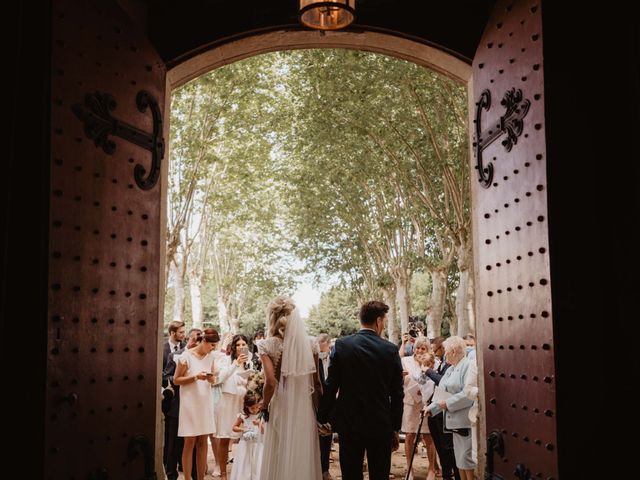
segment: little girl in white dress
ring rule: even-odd
[[[240,439],[235,451],[233,464],[231,474],[231,480],[258,480],[260,476],[260,469],[262,461],[263,443],[263,425],[259,415],[261,407],[258,397],[252,394],[247,394],[244,398],[243,413],[238,414],[236,421],[232,427],[233,431],[241,434]]]

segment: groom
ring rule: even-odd
[[[364,455],[366,450],[370,480],[389,480],[391,453],[398,448],[403,408],[403,383],[402,368],[397,346],[379,337],[385,327],[389,306],[375,300],[362,305],[359,313],[361,329],[358,333],[337,340],[334,349],[331,353],[329,371],[318,414],[318,423],[332,422],[332,430],[339,433],[339,456],[343,480],[361,480]]]

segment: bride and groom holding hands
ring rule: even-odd
[[[317,371],[317,347],[307,334],[306,328],[291,298],[278,297],[269,304],[269,337],[258,342],[258,352],[262,359],[265,376],[264,397],[264,409],[268,411],[261,475],[261,480],[321,480],[319,434],[339,433],[339,455],[342,478],[346,480],[363,479],[362,468],[366,451],[370,480],[389,479],[392,452],[398,448],[403,406],[403,370],[396,345],[379,337],[385,327],[389,306],[376,300],[363,304],[359,313],[361,328],[358,333],[337,340],[331,355],[329,373],[322,395],[317,396],[321,389]]]

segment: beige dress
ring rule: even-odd
[[[403,369],[409,373],[404,378],[404,399],[402,423],[402,431],[406,433],[417,433],[420,420],[420,414],[423,404],[430,398],[422,398],[422,390],[415,379],[421,372],[420,366],[416,361],[414,356],[410,356],[401,358]],[[422,424],[420,432],[424,434],[429,433],[428,424],[426,418]],[[420,400],[416,401],[413,396],[408,392],[410,390],[420,392]]]
[[[211,385],[207,380],[196,380],[180,387],[180,400],[178,437],[189,437],[212,434],[215,430],[214,408],[212,400]],[[175,357],[179,364],[187,365],[185,376],[193,376],[202,371],[211,371],[214,363],[213,351],[200,359],[190,350],[186,350],[183,354]]]

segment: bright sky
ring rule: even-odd
[[[321,289],[313,286],[309,281],[305,280],[299,287],[293,296],[296,305],[300,310],[300,314],[302,318],[306,318],[311,307],[319,303],[321,293]]]
[[[310,309],[320,301],[320,297],[321,291],[305,281],[306,282],[301,284],[293,295],[293,301],[296,302],[296,306],[300,309],[300,316],[303,318],[307,318]]]
[[[318,304],[322,293],[327,291],[333,286],[337,284],[338,280],[337,276],[327,277],[321,280],[320,284],[316,284],[311,278],[311,274],[302,278],[298,288],[293,295],[294,302],[300,310],[300,314],[302,318],[307,318],[309,311],[313,306]],[[298,267],[302,264],[299,260],[296,264]]]

